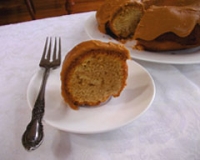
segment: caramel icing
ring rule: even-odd
[[[180,37],[185,37],[189,35],[192,31],[197,23],[198,24],[199,24],[200,16],[200,12],[192,6],[183,7],[179,6],[180,7],[174,6],[152,6],[148,9],[147,9],[140,21],[137,27],[135,32],[134,39],[153,40],[159,36],[163,34],[168,32],[172,32],[174,33]]]
[[[100,42],[102,41],[94,40],[88,40],[90,41],[85,41],[75,46],[66,56],[64,60],[63,67],[63,68],[67,68],[70,64],[68,63],[64,63],[68,61],[70,62],[72,58],[73,60],[75,56],[76,57],[79,57],[81,54],[86,53],[94,49],[95,48],[106,50],[110,50],[114,49],[119,51],[120,52],[124,52],[124,50],[125,50],[123,45],[121,44],[116,44],[111,42],[105,43]],[[130,58],[130,56],[128,50],[127,50],[126,54],[123,55],[128,59]]]

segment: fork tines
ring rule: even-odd
[[[59,64],[60,64],[61,60],[61,41],[60,37],[56,38],[55,37],[54,43],[52,48],[52,38],[47,37],[46,40],[44,49],[42,57],[40,62],[40,66],[43,67],[47,67],[43,65],[47,65],[47,63],[51,64],[51,67],[53,67]],[[53,56],[51,56],[51,53],[53,53]],[[57,48],[58,46],[58,50]]]

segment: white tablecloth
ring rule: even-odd
[[[157,92],[154,100],[150,108],[141,117],[129,124],[119,129],[105,133],[93,134],[74,134],[58,130],[48,125],[44,124],[45,132],[45,137],[42,145],[36,150],[28,153],[21,144],[21,136],[26,126],[30,119],[31,113],[27,103],[26,94],[27,87],[30,80],[33,75],[38,69],[38,65],[44,45],[46,36],[60,36],[62,39],[62,51],[63,57],[75,44],[89,39],[84,30],[84,22],[92,13],[84,13],[39,20],[29,22],[10,25],[0,27],[0,103],[0,159],[5,160],[66,160],[200,160],[200,64],[179,65],[163,64],[140,61],[136,61],[146,68],[152,76],[155,82]]]

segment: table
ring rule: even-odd
[[[44,124],[45,132],[44,142],[38,149],[32,152],[28,152],[21,146],[21,136],[26,126],[30,119],[31,113],[26,100],[26,93],[27,87],[32,76],[38,69],[38,65],[44,45],[46,36],[60,36],[62,39],[62,55],[64,56],[72,47],[81,42],[89,39],[84,30],[84,22],[93,12],[84,13],[44,19],[4,26],[0,26],[0,46],[1,50],[0,57],[0,127],[0,143],[0,156],[2,160],[20,160],[24,159],[29,160],[93,160],[200,160],[200,64],[175,65],[167,64],[163,64],[141,61],[136,61],[147,69],[154,79],[156,88],[156,95],[151,107],[141,117],[129,124],[119,129],[104,133],[92,134],[78,134],[70,133],[58,130],[48,125]]]

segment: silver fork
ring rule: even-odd
[[[25,149],[29,151],[34,150],[40,146],[43,140],[44,133],[43,132],[43,128],[42,121],[45,109],[45,88],[48,76],[51,68],[55,69],[56,67],[60,66],[61,60],[61,39],[59,38],[57,43],[57,38],[55,38],[55,42],[53,51],[53,55],[51,59],[51,38],[48,38],[47,36],[43,53],[39,66],[44,68],[45,69],[41,85],[39,93],[32,111],[32,116],[31,120],[27,126],[25,131],[23,135],[22,136],[22,143]],[[57,49],[57,45],[58,47],[58,52]]]

